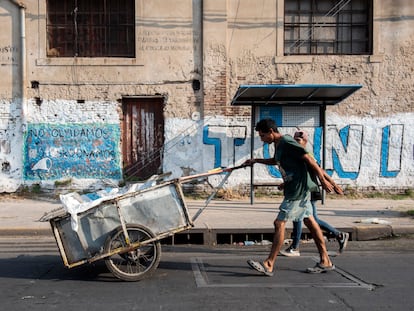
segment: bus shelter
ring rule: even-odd
[[[346,98],[362,87],[362,85],[354,84],[273,84],[269,85],[240,85],[231,103],[234,106],[251,106],[251,143],[250,150],[252,158],[255,150],[254,142],[255,132],[254,128],[256,123],[259,119],[268,118],[274,119],[279,127],[313,127],[322,129],[322,145],[321,165],[325,170],[325,161],[326,121],[326,107],[338,104]],[[250,191],[251,205],[254,201],[254,190],[256,185],[254,178],[254,168],[252,165],[250,181]]]

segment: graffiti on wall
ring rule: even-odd
[[[10,141],[7,137],[7,130],[0,130],[0,155],[4,155],[12,153],[11,152],[11,146]]]
[[[328,125],[326,130],[325,165],[326,171],[331,175],[335,174],[342,179],[357,180],[361,172],[363,166],[368,169],[370,173],[382,178],[396,178],[402,170],[404,142],[404,124],[391,124],[378,128],[366,128],[360,124],[352,124],[339,128],[335,125]],[[251,155],[245,151],[237,153],[237,147],[243,146],[246,142],[246,136],[239,134],[248,132],[244,126],[231,126],[232,133],[239,133],[238,137],[234,135],[229,143],[228,136],[224,141],[223,136],[227,131],[224,126],[218,131],[218,127],[206,125],[203,130],[203,144],[214,146],[214,167],[225,167]],[[321,127],[309,128],[311,148],[317,162],[321,164],[322,154],[323,131]],[[279,171],[274,166],[268,166],[267,170],[270,176],[277,178],[281,178]],[[263,148],[263,157],[268,158],[274,155],[269,145],[265,144]],[[255,141],[255,149],[262,146],[256,136]],[[222,151],[228,148],[234,151],[224,156]],[[413,152],[410,156],[414,158],[414,151]],[[292,128],[290,132],[296,130]]]
[[[382,134],[381,157],[380,175],[383,177],[396,177],[401,170],[403,144],[404,130],[404,126],[400,124],[393,124],[383,128]]]
[[[119,147],[120,135],[119,125],[112,124],[28,124],[24,139],[24,178],[27,180],[54,180],[68,177],[83,178],[97,178],[120,179],[121,175]]]
[[[206,125],[203,129],[203,143],[206,145],[212,145],[214,148],[214,168],[234,166],[236,159],[236,148],[245,144],[246,137],[247,137],[247,126],[230,126],[210,125]],[[230,146],[230,148],[222,148],[223,144],[225,146]]]

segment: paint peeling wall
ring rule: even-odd
[[[397,189],[412,188],[414,177],[414,141],[413,136],[414,112],[405,114],[398,114],[385,118],[365,118],[349,117],[345,118],[334,114],[328,119],[327,139],[329,143],[327,147],[327,168],[332,171],[344,182],[354,186],[389,189],[393,188]]]
[[[1,166],[0,175],[0,192],[13,192],[17,190],[21,184],[22,168],[22,149],[21,149],[23,138],[24,127],[22,124],[21,118],[22,112],[20,107],[14,102],[4,100],[0,100],[0,162]]]
[[[345,117],[332,113],[327,120],[327,132],[325,169],[336,181],[345,187],[359,188],[404,190],[412,188],[414,177],[414,113],[397,115],[385,118],[371,118]],[[234,118],[212,118],[205,124],[200,124],[183,120],[171,120],[168,125],[169,133],[181,137],[165,152],[165,169],[179,176],[188,175],[218,167],[230,167],[241,164],[250,157],[250,119]],[[308,149],[314,154],[317,161],[321,164],[322,154],[322,129],[318,127],[310,127],[302,126],[309,134]],[[275,167],[256,165],[254,183],[274,183],[281,182],[281,175]],[[227,187],[236,187],[240,184],[250,184],[250,169],[246,168],[234,172],[232,176],[227,183]],[[257,135],[254,138],[254,157],[273,157],[273,146],[263,145]],[[284,134],[294,134],[296,127],[281,127],[280,131]],[[217,184],[221,177],[210,179]],[[198,160],[203,154],[205,159],[202,163]],[[181,166],[182,163],[189,163],[186,167]],[[181,133],[175,132],[176,128]]]
[[[413,188],[414,147],[412,137],[414,102],[414,69],[414,7],[410,1],[373,1],[373,55],[313,56],[285,56],[283,52],[283,1],[264,1],[260,2],[247,0],[242,2],[234,1],[228,2],[228,6],[212,1],[206,7],[206,15],[225,17],[225,21],[221,19],[207,21],[204,26],[205,32],[210,38],[205,42],[206,56],[205,64],[212,80],[206,87],[205,106],[213,107],[223,115],[242,114],[247,113],[228,106],[231,99],[240,84],[266,84],[279,83],[312,84],[336,83],[362,84],[362,89],[335,107],[328,107],[327,114],[326,168],[339,183],[359,188],[384,189]],[[279,173],[273,168],[262,168],[255,168],[255,182],[274,182]],[[225,82],[227,86],[225,90],[218,88],[222,95],[221,106],[216,108],[218,96],[215,81]],[[320,130],[316,129],[316,153],[320,155]],[[249,173],[240,173],[235,182],[249,181]],[[205,160],[215,167],[219,161],[215,152],[215,159]],[[211,134],[208,141],[210,148],[215,136]],[[261,156],[265,150],[257,149],[254,154]],[[221,148],[233,149],[233,143]],[[239,165],[246,157],[244,153],[244,158],[236,159]],[[281,132],[289,132],[288,128],[283,128]],[[255,146],[260,145],[257,139]],[[309,127],[310,133],[315,131]],[[266,155],[273,154],[269,150]]]
[[[165,6],[164,1],[135,1],[136,11],[136,58],[116,58],[48,57],[46,27],[47,18],[46,1],[21,1],[24,8],[25,50],[20,41],[23,31],[19,26],[21,9],[16,1],[1,1],[0,6],[2,17],[0,24],[4,31],[0,35],[0,95],[1,103],[0,136],[1,142],[0,157],[3,169],[0,175],[0,192],[13,192],[23,187],[35,184],[52,189],[59,183],[68,183],[69,188],[101,187],[103,178],[116,182],[122,181],[121,127],[122,111],[122,98],[130,96],[164,96],[166,104],[164,110],[165,119],[177,116],[188,118],[200,115],[200,96],[193,89],[193,80],[201,81],[198,59],[193,56],[200,53],[200,35],[199,18],[194,23],[192,16],[201,12],[199,8],[193,8],[191,0],[176,0],[173,6]],[[25,54],[26,65],[25,78],[19,76],[24,64],[20,58],[21,53]],[[25,91],[25,97],[17,92],[23,87]]]
[[[29,124],[24,138],[24,164],[23,177],[27,180],[57,180],[67,178],[105,178],[118,180],[122,178],[120,170],[119,155],[119,141],[120,137],[118,124],[49,124]]]
[[[62,100],[44,101],[40,104],[30,100],[25,106],[26,118],[26,125],[23,138],[23,181],[40,183],[44,185],[53,184],[57,180],[70,180],[85,188],[98,179],[122,180],[120,157],[120,138],[119,115],[117,111],[118,103],[106,102],[82,102]]]
[[[2,1],[0,5],[1,26],[0,37],[0,192],[15,192],[21,184],[22,168],[22,152],[21,148],[22,144],[23,125],[22,118],[22,97],[20,84],[21,78],[21,69],[19,37],[19,23],[18,18],[19,10],[17,6],[8,1]]]
[[[327,109],[326,168],[339,183],[353,187],[386,189],[413,188],[414,146],[413,140],[414,100],[414,7],[410,1],[374,0],[373,54],[353,56],[284,56],[283,51],[283,1],[273,0],[203,0],[140,0],[136,0],[136,58],[79,58],[47,57],[46,26],[46,1],[29,0],[21,1],[24,6],[25,46],[21,43],[20,8],[15,1],[4,0],[0,2],[0,122],[0,192],[12,192],[23,186],[35,184],[51,187],[57,182],[71,179],[74,188],[85,188],[95,184],[100,185],[103,178],[121,180],[122,161],[121,140],[122,98],[130,96],[164,96],[165,139],[163,170],[172,172],[174,177],[204,172],[219,166],[233,166],[241,163],[250,156],[250,109],[229,106],[239,84],[306,83],[362,84],[363,88],[338,105]],[[276,169],[256,166],[255,182],[275,182],[280,176]],[[302,124],[310,131],[314,155],[321,160],[321,129]],[[251,181],[249,169],[235,171],[228,183],[233,186]],[[271,155],[272,151],[262,147],[256,136],[254,156]],[[283,127],[282,132],[291,133],[293,128]]]

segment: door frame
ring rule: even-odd
[[[164,114],[165,100],[165,96],[123,96],[121,101],[122,105],[121,134],[122,166],[125,180],[131,179],[144,180],[153,175],[162,173],[163,159],[163,152],[165,140],[165,119]],[[136,130],[140,133],[145,132],[147,124],[143,126],[137,124],[141,116],[133,116],[132,112],[134,104],[137,110],[151,103],[160,107],[152,112],[155,114],[151,137],[156,137],[155,141],[150,143],[154,143],[156,147],[155,150],[146,150],[148,158],[140,158],[137,154],[140,149],[137,144],[134,146],[134,140],[137,142],[136,133],[134,133],[134,126],[139,126]],[[150,167],[139,167],[137,159],[141,159],[141,163],[144,162]],[[141,102],[143,106],[139,107]],[[158,168],[154,169],[155,165]],[[136,154],[134,159],[134,152]],[[145,136],[149,134],[147,132]]]

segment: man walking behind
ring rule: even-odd
[[[272,119],[263,119],[257,123],[255,129],[258,133],[262,141],[269,144],[273,143],[275,148],[275,153],[273,158],[266,159],[260,158],[253,158],[245,161],[244,165],[251,166],[257,163],[268,165],[277,165],[282,175],[284,183],[284,199],[279,208],[279,212],[274,222],[275,231],[272,245],[270,253],[265,261],[259,262],[248,259],[248,264],[254,269],[263,274],[268,276],[272,276],[276,259],[284,241],[285,227],[287,221],[303,221],[308,228],[314,240],[320,255],[320,262],[313,267],[305,270],[310,273],[321,273],[336,269],[328,255],[322,231],[312,215],[312,207],[310,199],[310,192],[318,186],[312,182],[307,169],[314,173],[318,178],[322,186],[327,192],[331,192],[337,189],[337,193],[343,193],[340,188],[324,177],[324,172],[315,161],[313,157],[290,136],[280,134],[275,123]]]
[[[320,195],[319,188],[317,192],[311,192],[311,202],[313,209],[313,216],[316,222],[317,222],[321,229],[329,234],[333,234],[337,240],[339,244],[339,251],[341,254],[346,247],[349,237],[349,233],[340,231],[325,221],[318,217],[316,202],[317,201],[316,197]],[[300,256],[299,246],[302,232],[302,222],[298,222],[294,221],[293,223],[292,240],[292,244],[285,250],[281,250],[280,253],[281,255],[291,257],[296,256]],[[304,130],[300,130],[294,133],[293,137],[305,150],[308,140],[308,135]],[[335,184],[331,177],[324,172],[324,175],[327,180]],[[335,193],[341,191],[340,189],[335,189]],[[311,152],[308,153],[313,157],[314,157]],[[283,184],[278,187],[283,187]]]

